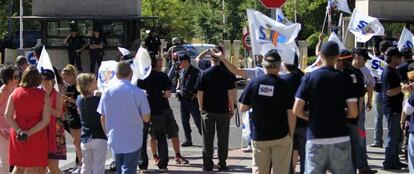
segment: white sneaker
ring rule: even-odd
[[[246,147],[241,149],[243,152],[248,153],[252,152],[252,149],[250,145]]]
[[[71,173],[74,174],[81,174],[81,165],[80,165]]]

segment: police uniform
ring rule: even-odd
[[[190,147],[192,143],[191,132],[191,128],[189,120],[190,120],[190,113],[193,118],[194,122],[196,125],[199,133],[201,134],[201,114],[200,114],[198,102],[196,97],[197,93],[194,88],[199,74],[199,70],[191,65],[189,56],[187,54],[178,57],[180,61],[187,60],[190,64],[187,69],[182,69],[180,74],[179,83],[179,87],[178,87],[180,91],[177,92],[177,96],[181,104],[180,106],[181,118],[182,123],[186,139],[186,142],[183,143],[183,146],[190,145]]]
[[[98,68],[99,68],[103,59],[104,53],[104,49],[102,48],[96,48],[94,49],[90,49],[89,54],[90,52],[90,72],[93,73],[95,72],[95,65],[97,62]],[[90,40],[89,44],[92,45],[100,45],[104,43],[104,38],[102,37],[97,37],[99,38],[93,37]]]
[[[74,37],[70,36],[68,40],[68,47],[69,63],[76,66],[79,71],[82,71],[81,61],[80,54],[82,53],[77,53],[76,50],[78,50],[82,48],[85,44],[85,41],[81,38],[78,36]]]

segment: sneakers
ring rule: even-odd
[[[381,148],[384,146],[381,144],[377,144],[373,143],[375,144],[371,144],[368,146],[375,148]]]
[[[252,149],[250,145],[246,147],[241,149],[241,151],[247,153],[251,153],[252,151]]]
[[[183,147],[188,147],[193,146],[192,142],[190,141],[186,141],[180,145]]]
[[[72,174],[81,174],[81,165],[78,165],[76,169],[73,171],[72,170]]]
[[[225,165],[221,166],[219,164],[218,169],[220,171],[228,171],[229,169],[229,167]]]
[[[110,168],[109,166],[110,171],[116,171],[116,166],[115,161],[112,161],[110,164]]]
[[[162,168],[158,169],[159,174],[160,173],[163,173],[168,172],[168,169],[166,168]]]
[[[359,169],[359,174],[374,174],[378,172],[377,170],[373,170],[369,167],[364,167]]]
[[[176,156],[175,159],[176,163],[179,164],[189,164],[189,161],[180,155],[178,156]]]

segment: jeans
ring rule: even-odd
[[[216,129],[217,131],[217,135],[218,155],[219,161],[218,166],[226,166],[226,160],[228,156],[229,129],[230,119],[229,114],[225,113],[204,113],[202,116],[202,121],[203,153],[203,164],[205,168],[213,168],[214,163],[213,163],[214,139]]]
[[[7,174],[9,171],[9,160],[8,156],[9,152],[9,139],[4,138],[1,134],[0,137],[0,173],[3,174]]]
[[[191,132],[192,132],[190,124],[190,113],[192,117],[194,122],[198,129],[198,131],[200,134],[201,136],[201,115],[199,109],[198,103],[197,101],[193,101],[189,98],[184,98],[179,102],[181,102],[180,109],[181,115],[181,119],[184,131],[186,138],[186,140],[191,142]]]
[[[101,52],[93,50],[93,52],[91,49],[90,54],[90,71],[91,73],[95,73],[95,67],[96,63],[98,66],[98,70],[100,66],[102,61],[103,61],[103,54]]]
[[[69,56],[69,62],[71,65],[75,65],[78,71],[82,71],[81,60],[80,53],[76,53],[76,51],[74,50],[69,50],[68,54]]]
[[[375,106],[377,114],[376,113],[375,122],[375,129],[374,140],[374,144],[382,145],[383,143],[383,115],[384,117],[382,110],[382,93],[375,92]]]
[[[150,124],[148,123],[144,123],[143,136],[143,143],[141,148],[140,157],[141,157],[139,161],[139,168],[142,169],[148,169],[148,163],[149,161],[147,151],[147,142],[149,131]]]
[[[389,113],[385,115],[386,120],[387,118],[388,128],[388,132],[385,151],[385,160],[382,165],[389,167],[399,165],[400,161],[398,154],[399,152],[399,144],[401,140],[401,133],[400,122],[401,114],[399,113]]]
[[[351,123],[347,125],[349,126],[349,128],[351,141],[351,145],[352,149],[351,148],[352,155],[352,159],[355,172],[358,168],[368,167],[367,155],[366,150],[366,146],[364,146],[364,139],[366,138],[362,137],[360,130],[361,131],[363,130],[356,125]]]
[[[408,161],[409,171],[414,171],[414,134],[412,133],[409,134],[408,149]]]
[[[137,149],[139,150],[130,153],[124,154],[114,153],[113,149],[112,151],[114,160],[115,158],[115,163],[117,171],[117,174],[135,174],[137,173],[137,169],[140,153],[140,149]]]
[[[293,150],[297,150],[300,158],[300,174],[302,174],[305,172],[305,168],[306,150],[306,128],[296,128],[295,131],[293,141]]]
[[[167,167],[169,158],[168,157],[168,145],[166,135],[166,117],[162,115],[160,116],[152,116],[151,119],[151,126],[150,131],[152,136],[156,138],[157,142],[158,156],[159,154],[160,160],[157,165],[160,169],[164,169]]]
[[[107,147],[107,141],[103,139],[92,139],[90,142],[86,143],[81,143],[82,156],[83,156],[82,160],[82,164],[81,173],[84,174],[90,174],[94,173],[95,174],[101,173],[105,173],[105,166]]]
[[[353,169],[351,153],[351,145],[349,141],[340,143],[332,144],[314,144],[307,140],[306,147],[306,161],[305,174],[326,174],[328,169],[332,174],[354,174],[355,172]]]

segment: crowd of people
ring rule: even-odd
[[[106,157],[109,149],[114,160],[111,168],[119,173],[128,174],[147,171],[149,163],[147,148],[148,135],[154,162],[161,172],[167,172],[169,163],[168,142],[170,138],[175,154],[175,162],[179,164],[190,163],[181,154],[181,147],[193,146],[190,118],[194,121],[198,135],[202,137],[202,171],[213,171],[214,138],[217,131],[218,172],[231,170],[227,165],[230,121],[239,101],[241,110],[249,117],[251,136],[249,146],[252,150],[252,172],[257,174],[278,173],[292,173],[300,160],[300,173],[351,173],[372,174],[378,172],[369,168],[365,132],[365,113],[373,108],[372,101],[375,94],[376,124],[382,126],[382,117],[386,118],[389,130],[386,142],[384,169],[400,169],[409,167],[410,171],[414,171],[413,148],[414,119],[409,117],[414,113],[414,95],[409,97],[413,89],[414,73],[413,55],[410,49],[399,50],[386,41],[380,43],[381,58],[387,62],[381,78],[374,78],[364,64],[370,59],[367,49],[340,50],[337,43],[330,41],[318,44],[317,53],[321,58],[321,65],[304,74],[298,67],[298,58],[291,64],[284,63],[277,50],[270,50],[264,55],[255,55],[255,68],[240,68],[227,61],[222,47],[218,46],[204,51],[195,59],[195,65],[177,37],[173,39],[173,45],[167,52],[167,68],[163,70],[163,58],[155,54],[159,47],[156,34],[151,34],[147,41],[152,63],[152,69],[148,77],[131,83],[133,72],[131,65],[134,56],[124,55],[118,61],[116,69],[116,81],[103,91],[97,91],[97,77],[92,73],[82,73],[77,64],[79,47],[73,48],[71,62],[61,70],[39,69],[29,65],[25,56],[18,56],[15,66],[7,65],[1,68],[0,109],[0,173],[8,173],[11,165],[15,174],[25,173],[42,174],[47,173],[60,174],[59,160],[66,160],[66,149],[65,130],[70,134],[75,148],[77,165],[72,172],[85,174],[104,173]],[[169,102],[173,92],[180,102],[180,113],[185,141],[180,145],[179,128]],[[237,100],[236,75],[249,80],[241,96]],[[383,141],[379,126],[372,147],[383,147]],[[400,151],[407,153],[408,165],[401,162],[399,156]],[[101,48],[102,40],[98,39],[91,44],[97,49]],[[34,51],[35,57],[40,57],[42,45]],[[72,37],[77,34],[72,33],[65,41],[77,43]],[[97,50],[94,59],[100,61]],[[99,39],[99,31],[94,36]]]

